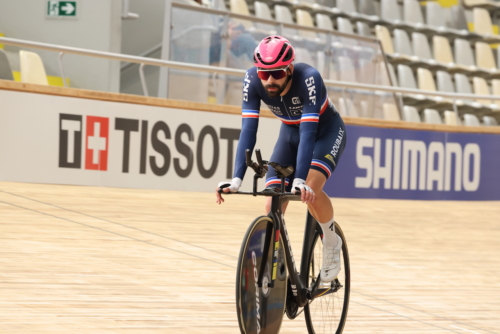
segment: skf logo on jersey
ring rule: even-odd
[[[306,85],[308,89],[309,94],[309,98],[312,104],[315,105],[316,105],[316,95],[315,82],[313,77],[312,76],[305,80]]]
[[[250,80],[248,72],[247,72],[245,76],[244,82],[243,85],[243,101],[248,102],[248,90],[251,80]]]
[[[299,97],[292,97],[292,103],[295,104],[300,104],[300,100]]]
[[[106,171],[108,164],[109,121],[109,118],[88,116],[86,118],[85,153],[85,169]],[[82,146],[82,135],[83,119],[81,115],[60,114],[59,139],[59,167],[72,168],[81,168]]]

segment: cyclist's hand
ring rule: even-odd
[[[313,203],[315,199],[315,194],[313,190],[308,186],[306,185],[304,180],[299,178],[295,178],[292,185],[292,193],[294,194],[298,191],[302,192],[301,193],[301,201],[304,203]]]
[[[242,181],[240,178],[234,178],[230,181],[224,181],[219,183],[216,189],[216,203],[220,204],[225,201],[224,200],[219,192],[221,186],[225,185],[227,186],[222,189],[222,191],[226,193],[230,192],[234,192],[233,193],[238,191],[241,185]]]

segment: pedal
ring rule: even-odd
[[[318,286],[318,288],[322,289],[326,289],[334,287],[333,286],[333,282],[324,282],[322,280]]]

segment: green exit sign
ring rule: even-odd
[[[77,1],[66,1],[48,0],[47,3],[47,16],[52,18],[73,17],[77,17]]]

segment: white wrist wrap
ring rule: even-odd
[[[310,192],[314,194],[313,190],[308,186],[305,184],[305,180],[299,178],[295,178],[292,185],[292,193],[295,193],[297,190],[304,191],[304,190]]]
[[[229,188],[230,192],[237,192],[241,186],[242,182],[242,180],[241,179],[236,177],[237,178],[233,178],[230,182],[226,181],[220,182],[217,187],[221,187],[223,185],[229,184]]]

